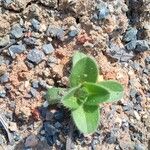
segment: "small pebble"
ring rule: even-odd
[[[94,12],[94,17],[93,15],[94,19],[101,20],[106,18],[109,14],[109,10],[106,4],[105,3],[101,3],[97,5],[96,8],[97,10],[95,14]]]
[[[35,135],[31,135],[27,137],[25,143],[25,147],[35,147],[38,143],[38,139]]]
[[[145,59],[146,64],[150,64],[150,56],[147,56]]]
[[[13,45],[9,47],[9,52],[12,58],[16,57],[15,56],[15,54],[19,54],[25,51],[26,49],[24,45],[20,44],[18,45]]]
[[[135,150],[145,150],[145,147],[141,144],[136,144],[135,146]]]
[[[50,36],[55,37],[61,41],[65,40],[64,39],[64,35],[65,33],[63,29],[61,28],[54,27],[52,26],[53,27],[49,26],[46,32],[47,36]]]
[[[61,129],[62,127],[62,125],[58,122],[57,121],[54,125],[56,129]]]
[[[132,41],[131,41],[125,45],[126,49],[129,51],[133,51],[136,47],[136,41],[134,40]]]
[[[147,41],[143,40],[140,40],[136,41],[136,47],[134,51],[137,52],[143,52],[149,50],[149,46]]]
[[[22,37],[23,35],[23,29],[19,24],[15,24],[15,26],[14,24],[11,30],[11,34],[14,38],[18,38],[17,39]]]
[[[37,80],[33,80],[32,83],[32,87],[36,89],[40,88],[39,87],[39,81]]]
[[[4,47],[9,44],[10,40],[10,39],[9,35],[7,35],[2,38],[0,38],[0,47]]]
[[[46,133],[50,136],[54,136],[57,132],[56,128],[49,123],[50,122],[45,122],[44,125],[44,129]]]
[[[30,69],[34,68],[34,64],[28,61],[25,61],[25,63],[29,69]]]
[[[136,28],[132,28],[132,27],[128,29],[125,34],[123,38],[124,41],[126,42],[135,41],[137,39],[136,34],[137,36],[137,31],[138,31]]]
[[[5,83],[9,81],[9,73],[5,72],[7,73],[5,73],[1,76],[0,77],[0,83]]]
[[[27,59],[32,62],[36,64],[38,64],[43,60],[45,56],[43,52],[36,49],[34,49],[30,51],[29,52],[27,55]]]
[[[63,112],[62,111],[58,111],[54,113],[54,118],[59,121],[63,121],[62,120],[64,116]]]
[[[24,38],[23,40],[26,45],[33,48],[33,46],[34,48],[36,44],[37,46],[37,39],[33,37],[27,37],[29,38]]]
[[[32,96],[36,98],[40,95],[39,94],[37,90],[33,88],[31,88],[30,91]]]
[[[55,50],[52,44],[44,44],[43,47],[42,47],[45,54],[49,54],[53,52]]]
[[[0,89],[0,96],[1,98],[5,98],[6,96],[6,91],[4,89]]]
[[[40,22],[37,20],[33,18],[31,22],[33,29],[37,31],[40,29]]]

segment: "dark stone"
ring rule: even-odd
[[[49,111],[47,111],[46,114],[46,119],[45,117],[46,121],[52,121],[53,117],[53,113]]]
[[[44,44],[43,47],[42,47],[45,54],[49,54],[53,52],[55,50],[52,44],[51,43],[49,44]]]
[[[143,73],[147,75],[149,75],[149,70],[145,68],[144,70],[143,68]]]
[[[58,62],[56,58],[52,56],[48,57],[48,58],[47,62],[50,63],[58,64],[56,63]]]
[[[32,37],[27,37],[29,38],[24,38],[23,40],[26,45],[33,48],[33,46],[34,48],[36,44],[37,46],[37,42],[36,38]]]
[[[136,41],[134,40],[132,41],[131,41],[125,45],[126,49],[129,51],[133,51],[136,47]]]
[[[70,38],[71,37],[75,37],[78,33],[78,31],[76,30],[71,30],[69,33]]]
[[[122,62],[126,62],[134,57],[134,53],[132,51],[128,51],[124,48],[122,48],[118,47],[115,43],[111,42],[110,42],[109,46],[110,48],[106,50],[106,52],[109,56]]]
[[[133,108],[133,103],[129,101],[128,103],[123,105],[123,110],[126,111],[131,111]]]
[[[26,64],[29,69],[30,67],[30,69],[34,68],[34,64],[28,61],[25,61]]]
[[[43,60],[45,56],[43,52],[36,49],[34,49],[30,51],[29,52],[27,55],[27,59],[32,62],[36,64],[38,64]]]
[[[37,20],[33,18],[31,22],[33,29],[37,31],[40,29],[40,22]]]
[[[137,90],[133,88],[132,90],[131,88],[129,95],[130,93],[130,97],[134,98],[136,96],[137,92]]]
[[[64,31],[62,28],[58,28],[53,26],[49,26],[46,32],[47,36],[55,37],[61,41],[65,40],[64,39],[65,32]]]
[[[9,118],[9,121],[13,121],[13,112],[12,111],[10,112],[6,112],[5,116],[8,120]]]
[[[17,39],[22,37],[23,35],[23,28],[18,24],[17,24],[13,25],[13,26],[10,33],[11,33],[11,34],[14,38],[18,38]]]
[[[52,8],[55,8],[56,7],[58,2],[56,1],[58,0],[41,0],[39,1],[43,4],[42,5]]]
[[[46,82],[46,81],[43,80],[39,80],[39,84],[42,88],[47,89],[48,85]]]
[[[9,48],[9,52],[12,58],[16,57],[15,56],[15,54],[19,54],[25,51],[26,49],[24,45],[20,44],[18,45],[13,45],[10,47]]]
[[[122,119],[122,125],[121,126],[123,130],[125,130],[129,129],[129,125],[128,121],[124,119],[123,121]]]
[[[106,18],[109,14],[109,10],[106,4],[105,3],[101,3],[97,5],[96,8],[96,14],[95,12],[93,18],[97,20],[101,20]]]
[[[133,50],[136,52],[143,52],[149,50],[149,46],[147,41],[143,40],[140,40],[136,41],[136,48]]]
[[[138,30],[136,28],[132,28],[132,27],[128,29],[125,34],[123,38],[124,41],[127,42],[133,41],[137,40],[137,35],[136,37]]]
[[[63,126],[58,122],[57,121],[54,125],[56,129],[61,129]]]
[[[5,98],[6,96],[6,91],[4,89],[0,89],[0,96],[1,98]]]
[[[110,133],[107,133],[105,141],[110,144],[112,144],[116,143],[117,139],[117,138],[113,132],[108,132]]]
[[[92,150],[96,150],[96,145],[100,143],[99,142],[97,139],[93,139],[91,143]]]
[[[11,84],[10,83],[6,83],[5,86],[6,90],[11,90],[12,88]]]
[[[146,64],[150,64],[150,56],[147,56],[145,59]]]
[[[30,91],[32,96],[36,98],[39,94],[37,90],[33,88],[31,88]]]
[[[5,73],[1,76],[0,77],[0,83],[5,83],[9,81],[9,73],[5,72],[7,73]]]
[[[140,145],[139,143],[135,145],[135,150],[145,150],[145,148],[141,143]]]
[[[17,141],[21,140],[21,136],[16,132],[14,132],[13,135],[15,141]]]
[[[0,47],[4,47],[8,45],[10,43],[10,39],[9,35],[7,35],[2,38],[0,38]]]
[[[50,122],[45,122],[44,125],[44,129],[46,133],[50,136],[54,136],[57,132],[56,128],[49,123]]]
[[[44,118],[46,118],[46,114],[48,110],[46,107],[40,107],[39,109],[40,115]]]
[[[58,111],[54,113],[54,118],[58,121],[62,121],[64,117],[64,113],[62,111]]]
[[[4,57],[2,56],[0,56],[0,65],[4,64],[5,62]]]
[[[39,87],[39,81],[37,80],[33,80],[32,83],[32,87],[36,89],[40,88]]]
[[[134,104],[134,108],[133,106],[134,110],[138,111],[142,111],[142,107],[141,104]]]

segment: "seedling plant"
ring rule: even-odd
[[[92,58],[82,53],[78,52],[76,52],[73,57],[72,62],[72,68],[71,73],[69,79],[69,87],[68,89],[60,88],[51,88],[47,91],[46,98],[50,104],[53,104],[60,103],[71,111],[71,115],[76,126],[82,133],[92,133],[96,131],[100,122],[100,104],[104,102],[111,102],[116,101],[122,98],[123,94],[123,88],[121,84],[116,81],[110,80],[105,80],[98,82],[99,72],[99,70],[95,60]]]

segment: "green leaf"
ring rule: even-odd
[[[92,58],[88,57],[83,57],[85,58],[80,59],[75,65],[72,69],[70,77],[70,86],[73,87],[80,85],[78,84],[82,84],[82,83],[87,81],[88,82],[94,82],[94,84],[97,80],[98,76],[98,68],[96,63]]]
[[[110,92],[110,98],[106,101],[109,102],[116,101],[121,99],[123,96],[123,92],[124,90],[122,85],[116,81],[110,80],[106,80],[108,81],[103,81],[99,82],[99,84],[100,86],[105,88],[106,89]]]
[[[62,98],[66,92],[66,89],[64,88],[54,88],[56,87],[52,88],[48,89],[48,90],[45,96],[46,100],[50,103],[48,104],[54,104],[59,103]]]
[[[99,124],[100,115],[99,108],[98,106],[88,106],[82,105],[77,109],[72,111],[72,116],[75,123],[75,124],[79,130],[83,133],[89,133],[87,134],[95,132]]]
[[[98,104],[108,100],[110,98],[110,94],[108,90],[107,89],[102,87],[98,84],[94,83],[84,83],[83,86],[84,87],[86,88],[89,94],[87,99],[86,100],[85,105],[98,105]]]
[[[81,59],[87,56],[83,53],[79,52],[75,52],[75,54],[73,56],[73,68],[77,62]]]
[[[82,102],[79,101],[75,95],[76,91],[81,87],[79,85],[78,87],[72,88],[71,88],[63,98],[61,102],[62,102],[64,106],[70,109],[75,109],[79,107]]]

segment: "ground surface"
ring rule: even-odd
[[[99,66],[101,74],[101,79],[113,79],[117,80],[123,84],[125,91],[124,98],[116,103],[102,105],[101,114],[101,120],[99,128],[93,135],[86,135],[80,134],[75,127],[72,136],[72,149],[85,150],[135,150],[146,150],[150,149],[150,58],[150,24],[149,15],[150,5],[148,0],[109,0],[111,1],[89,0],[0,0],[0,119],[1,123],[0,127],[0,150],[37,150],[66,149],[66,140],[70,133],[70,117],[69,112],[60,106],[49,106],[44,97],[46,90],[52,86],[63,87],[68,87],[68,78],[71,66],[71,57],[75,51],[81,51],[95,58]]]

